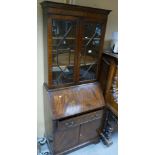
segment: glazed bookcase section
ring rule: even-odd
[[[78,84],[91,82],[98,81],[100,61],[104,41],[105,31],[107,21],[107,17],[110,12],[110,10],[97,9],[93,9],[88,7],[82,7],[78,6],[52,2],[45,1],[41,3],[43,9],[44,27],[44,42],[45,52],[44,56],[45,68],[44,67],[45,73],[45,82],[50,89],[53,88],[68,86]]]
[[[52,22],[52,63],[53,61],[52,68],[52,73],[53,71],[52,78],[52,84],[55,85],[61,85],[67,83],[71,83],[73,82],[74,74],[74,69],[75,63],[74,58],[75,60],[76,42],[76,21],[62,20],[53,19]]]
[[[97,67],[99,58],[100,44],[102,28],[102,25],[100,24],[89,22],[85,22],[83,26],[83,34],[82,38],[83,42],[82,43],[82,47],[80,61],[80,81],[89,80],[96,80],[97,78]]]

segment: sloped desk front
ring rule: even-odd
[[[48,140],[49,145],[54,155],[61,154],[65,154],[79,148],[87,145],[91,143],[97,143],[99,140],[99,130],[101,130],[103,126],[104,113],[104,109],[105,103],[99,83],[89,83],[91,84],[86,84],[74,86],[66,88],[54,90],[50,90],[44,89],[44,95],[45,103],[44,101],[45,117],[45,133]]]

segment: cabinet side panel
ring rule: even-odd
[[[53,129],[52,116],[51,111],[50,100],[50,96],[48,91],[44,88],[44,115],[45,129],[45,135],[50,143],[52,143],[53,139]]]
[[[110,65],[109,69],[107,82],[106,91],[105,93],[107,94],[110,90],[112,85],[113,78],[116,70],[116,65],[114,60],[112,58],[110,61]]]
[[[47,43],[47,14],[45,10],[43,10],[43,34],[44,48],[44,82],[47,83],[48,83],[48,58]]]
[[[105,95],[106,89],[108,78],[108,74],[110,67],[110,63],[107,58],[106,60],[106,57],[103,57],[102,60],[100,70],[100,74],[99,81],[101,85],[103,92],[104,96]]]

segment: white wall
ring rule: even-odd
[[[44,77],[43,58],[43,26],[42,11],[41,7],[39,3],[44,0],[38,0],[37,11],[37,135],[39,136],[43,136],[44,132],[44,120],[43,101],[43,87]],[[109,44],[109,40],[111,39],[111,34],[113,31],[117,31],[118,27],[118,0],[75,0],[75,4],[83,6],[86,6],[99,8],[108,9],[112,10],[112,11],[109,16],[107,25],[107,29],[105,39],[105,44],[106,48]],[[65,0],[53,0],[51,1],[60,2],[65,2]]]

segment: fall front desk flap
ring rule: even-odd
[[[105,102],[102,94],[103,94],[99,84],[97,83],[90,83],[92,84],[87,84],[79,85],[58,90],[54,90],[51,92],[50,93],[50,101],[52,112],[52,116],[54,120],[57,119],[63,118],[77,114],[100,108],[102,108],[105,104]]]

